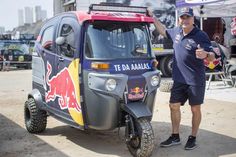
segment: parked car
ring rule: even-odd
[[[31,68],[32,60],[32,56],[29,52],[29,46],[23,43],[22,42],[9,40],[10,41],[5,41],[1,42],[3,43],[1,50],[0,65],[1,65],[0,67],[2,70],[3,58],[10,62],[10,66],[14,66],[18,68],[22,68],[29,69]]]

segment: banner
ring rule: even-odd
[[[223,1],[221,0],[185,0],[186,3],[197,4],[203,4],[216,2]]]
[[[214,3],[222,1],[222,2],[226,0],[176,0],[176,7],[190,7],[194,6],[207,4],[212,3]]]

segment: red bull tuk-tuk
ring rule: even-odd
[[[33,89],[28,95],[28,99],[25,103],[24,109],[26,129],[31,133],[39,133],[45,130],[47,122],[47,116],[50,115],[76,128],[84,130],[97,130],[102,131],[125,127],[125,135],[127,147],[133,156],[142,157],[150,156],[154,148],[154,133],[150,122],[152,118],[155,99],[156,91],[160,83],[160,72],[156,69],[157,62],[151,48],[149,25],[154,20],[146,14],[147,10],[145,7],[129,7],[118,4],[92,4],[88,12],[83,12],[79,11],[62,13],[45,22],[36,41],[33,56],[32,72],[33,76]]]

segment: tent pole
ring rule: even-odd
[[[200,29],[203,30],[203,18],[200,14]]]
[[[178,25],[178,12],[176,7],[175,12],[175,20],[176,18],[175,23],[176,28]]]

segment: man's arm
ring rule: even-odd
[[[200,59],[207,59],[209,61],[214,61],[215,59],[215,53],[213,52],[208,52],[204,50],[204,49],[199,46],[201,45],[198,45],[198,48],[196,50],[196,57]]]
[[[166,32],[166,27],[155,17],[150,9],[148,9],[148,12],[149,16],[153,17],[154,21],[154,24],[158,32],[165,37],[167,37]]]

